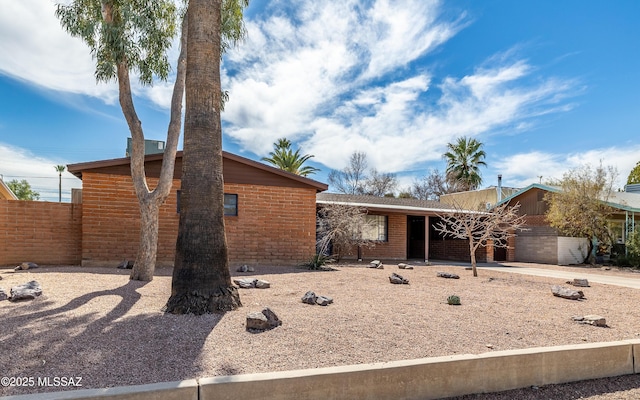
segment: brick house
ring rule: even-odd
[[[315,254],[315,233],[316,193],[326,190],[328,185],[310,179],[286,172],[234,154],[223,152],[223,165],[225,200],[225,224],[231,265],[249,264],[292,265],[300,263]],[[126,259],[135,259],[139,241],[139,209],[131,178],[129,157],[68,165],[68,170],[83,181],[82,198],[82,250],[81,265],[86,266],[114,266]],[[173,266],[179,217],[178,210],[178,197],[182,167],[182,152],[177,152],[172,191],[160,211],[157,266]],[[162,160],[162,154],[145,156],[145,168],[149,186],[154,187],[157,182]]]
[[[351,249],[347,254],[342,255],[342,259],[349,259],[419,260],[424,261],[430,259],[470,262],[468,241],[458,239],[444,238],[433,226],[439,219],[438,215],[443,215],[453,207],[436,201],[327,193],[318,193],[315,198],[319,208],[329,204],[342,204],[360,207],[367,211],[367,219],[377,227],[370,235],[377,242],[374,248]],[[479,248],[476,253],[478,262],[489,262],[494,261],[493,250],[490,246],[486,248]]]
[[[515,250],[514,261],[564,265],[581,263],[586,256],[588,241],[584,238],[574,238],[560,236],[556,229],[550,226],[545,215],[548,209],[548,205],[544,198],[547,192],[559,192],[561,188],[540,184],[533,184],[504,199],[501,203],[520,204],[519,214],[525,216],[527,230],[517,233],[514,244]],[[625,243],[628,233],[634,230],[640,218],[640,193],[624,192],[610,192],[607,204],[615,210],[608,221],[614,242],[621,245]]]

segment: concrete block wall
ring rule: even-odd
[[[238,195],[238,215],[225,217],[230,264],[277,264],[296,265],[315,254],[315,190],[269,186],[227,184],[224,192]],[[140,226],[138,205],[130,176],[99,174],[84,172],[83,177],[83,221],[82,266],[113,266],[125,259],[134,259],[138,248]],[[158,247],[157,265],[173,266],[179,218],[177,211],[177,191],[180,187],[180,181],[175,179],[171,193],[161,208]],[[149,186],[153,188],[157,181],[149,178]]]
[[[536,226],[530,225],[527,231],[519,232],[515,240],[515,261],[522,262],[533,262],[551,264],[557,264],[558,258],[558,246],[557,235],[554,229],[547,226]]]
[[[0,200],[0,265],[9,266],[24,262],[34,262],[38,264],[79,264],[81,259],[81,241],[82,227],[81,222],[83,209],[81,204],[76,204],[35,201]]]
[[[312,369],[204,378],[194,380],[115,388],[95,389],[6,397],[7,400],[81,399],[92,400],[98,399],[159,400],[190,399],[197,400],[290,400],[337,399],[416,400],[436,399],[478,393],[490,393],[532,386],[539,386],[640,373],[640,339],[613,342],[593,343],[490,352],[477,355],[471,354]]]

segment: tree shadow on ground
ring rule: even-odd
[[[126,316],[141,298],[141,294],[136,290],[145,286],[146,282],[129,281],[123,285],[114,289],[96,291],[78,296],[62,306],[50,308],[52,301],[44,301],[40,304],[35,299],[27,308],[0,307],[3,328],[0,334],[0,354],[2,358],[3,376],[26,377],[82,377],[82,387],[0,387],[0,396],[89,388],[120,386],[187,379],[199,377],[198,359],[207,338],[223,315],[189,316],[180,316],[165,314],[158,310]],[[200,318],[197,324],[182,323],[192,318]],[[91,302],[99,302],[93,307],[83,307]]]

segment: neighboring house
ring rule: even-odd
[[[316,193],[327,189],[327,185],[310,179],[289,173],[237,155],[223,152],[223,165],[225,200],[225,221],[230,265],[246,264],[289,265],[299,264],[315,253],[316,219]],[[83,180],[82,198],[82,266],[114,266],[126,259],[135,260],[139,242],[139,208],[131,177],[129,157],[68,165],[68,171]],[[179,217],[178,198],[182,168],[182,152],[177,153],[172,191],[160,211],[160,225],[158,245],[157,265],[173,266]],[[155,187],[162,162],[162,154],[145,156],[145,167],[148,183],[151,188]]]
[[[584,238],[570,238],[559,236],[557,230],[551,227],[545,217],[548,207],[544,197],[547,192],[559,192],[561,188],[540,184],[533,184],[504,199],[500,204],[506,203],[511,204],[520,203],[519,213],[526,218],[526,231],[518,232],[515,242],[515,261],[566,265],[580,263],[584,260],[588,244]],[[611,192],[607,204],[614,208],[614,212],[609,221],[609,225],[614,237],[615,242],[621,244],[625,243],[628,233],[634,230],[636,225],[640,220],[640,193],[622,192]]]
[[[0,199],[9,200],[19,200],[16,196],[12,191],[4,182],[1,178],[0,180]]]
[[[520,190],[519,188],[503,187],[501,183],[502,179],[501,174],[498,177],[498,185],[482,189],[445,194],[441,195],[439,201],[442,203],[451,205],[462,209],[475,210],[489,210],[499,202],[504,199],[516,193]]]
[[[342,204],[360,207],[366,210],[368,218],[379,227],[371,238],[377,241],[375,247],[370,248],[352,249],[349,254],[342,254],[343,259],[364,259],[409,260],[413,259],[422,261],[434,259],[469,262],[470,258],[468,242],[464,240],[445,238],[432,227],[439,220],[438,216],[452,210],[451,206],[435,201],[328,193],[317,193],[316,198],[318,208],[330,204]],[[480,262],[493,261],[493,249],[480,248],[476,256]]]

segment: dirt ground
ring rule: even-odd
[[[414,270],[399,270],[396,264],[387,264],[383,270],[351,265],[338,265],[336,271],[322,272],[279,266],[256,266],[253,273],[231,273],[235,277],[253,277],[270,281],[270,289],[240,289],[243,308],[223,315],[187,316],[167,315],[161,311],[170,294],[171,269],[159,269],[154,280],[148,283],[129,281],[127,271],[110,268],[87,268],[67,266],[49,266],[27,271],[0,270],[0,287],[6,289],[35,279],[43,286],[43,295],[34,300],[19,302],[0,301],[0,363],[4,377],[82,377],[82,387],[10,386],[0,388],[0,395],[131,385],[213,376],[347,365],[458,354],[478,354],[490,351],[640,338],[640,290],[596,284],[584,289],[586,300],[574,301],[553,297],[550,289],[553,284],[565,284],[557,279],[480,270],[476,279],[460,265],[416,265]],[[465,396],[477,399],[536,398],[640,398],[640,384],[637,375],[564,385],[524,389],[508,393]],[[246,314],[269,306],[283,321],[283,326],[261,333],[250,333],[245,328]],[[308,290],[334,298],[334,303],[325,307],[303,304],[300,299]],[[607,319],[608,328],[577,324],[570,317],[597,313]],[[550,267],[575,271],[576,279],[583,273],[622,274],[636,280],[640,275],[620,270],[605,271],[573,267]],[[391,285],[388,278],[393,271],[409,279],[409,285]],[[445,301],[453,293],[461,298],[462,306],[450,306]],[[460,279],[446,279],[435,276],[440,271],[459,274]]]

